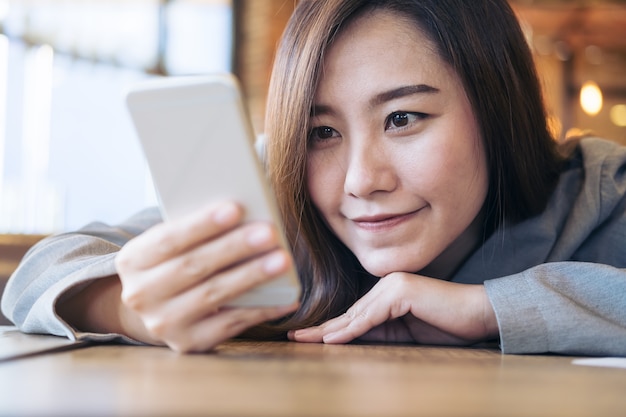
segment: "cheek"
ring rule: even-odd
[[[450,193],[449,198],[453,200],[457,207],[472,212],[479,210],[482,206],[486,197],[488,186],[488,178],[487,169],[484,152],[481,145],[476,140],[472,145],[464,148],[461,153],[457,153],[453,163],[446,165],[447,175],[450,179],[448,187]]]
[[[306,180],[308,192],[314,205],[323,212],[327,211],[332,204],[334,197],[337,193],[337,189],[340,184],[336,170],[332,165],[326,164],[322,158],[312,156],[308,156],[307,167]]]
[[[453,144],[435,138],[435,140],[429,141],[426,146],[421,146],[416,149],[404,150],[402,156],[396,159],[396,168],[398,173],[404,177],[404,182],[409,187],[422,193],[424,198],[430,198],[447,194],[453,191],[449,188],[461,179],[460,164],[464,162],[462,158],[458,158]]]
[[[443,204],[451,209],[469,209],[474,210],[475,206],[482,205],[488,186],[488,178],[484,152],[480,140],[458,134],[451,134],[442,137],[438,140],[434,141],[426,153],[428,156],[415,161],[410,169],[410,177],[415,187],[424,193],[423,197],[433,204]]]

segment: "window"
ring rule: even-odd
[[[135,82],[148,77],[222,71],[230,71],[232,43],[232,4],[225,0],[0,0],[0,233],[22,233],[43,234],[75,229],[93,220],[115,223],[156,202],[151,180],[123,101],[124,91]]]

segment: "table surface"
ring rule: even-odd
[[[140,346],[98,345],[39,355],[0,363],[0,416],[269,416],[273,417],[340,416],[544,416],[626,416],[626,369],[581,366],[572,364],[574,358],[562,356],[504,355],[494,349],[431,347],[396,345],[329,345],[233,340],[219,346],[214,353],[182,355],[165,348]]]

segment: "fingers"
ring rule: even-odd
[[[137,317],[146,333],[146,338],[169,346],[181,352],[206,350],[256,324],[280,317],[296,309],[297,305],[267,308],[228,308],[229,303],[249,290],[276,278],[292,267],[292,260],[287,250],[279,248],[279,235],[274,225],[259,222],[242,224],[243,212],[235,203],[220,203],[177,220],[162,223],[147,231],[124,246],[116,258],[116,266],[122,285],[121,298],[126,309]]]
[[[240,333],[247,328],[268,320],[273,320],[295,310],[298,304],[266,308],[232,308],[226,307],[228,303],[250,289],[273,279],[291,267],[291,259],[287,252],[279,249],[216,275],[196,286],[173,297],[137,310],[149,337],[154,340],[161,341],[173,349],[181,352],[198,351],[210,349],[218,343]]]
[[[368,311],[361,315],[348,311],[342,315],[319,326],[296,330],[289,332],[288,336],[291,340],[310,343],[321,342],[331,344],[347,343],[366,333],[385,321],[386,314],[375,314],[379,311]]]
[[[217,279],[222,272],[227,272],[244,261],[266,254],[277,247],[279,239],[275,227],[264,223],[256,223],[242,226],[216,239],[203,243],[191,250],[180,254],[148,269],[135,272],[131,282],[125,284],[123,294],[125,301],[139,309],[141,305],[156,303],[179,294],[205,282],[214,289],[223,284],[232,291],[240,292],[255,284],[256,280],[236,281],[247,285],[239,286],[234,282],[226,283],[224,279]],[[278,264],[291,261],[285,252],[263,261],[262,266],[267,269],[272,265],[271,260]],[[262,280],[271,277],[258,274],[258,270],[249,273],[247,277],[256,276]],[[276,274],[284,272],[284,265],[278,265],[269,274]],[[262,264],[255,263],[258,267]],[[124,275],[122,270],[119,275]]]
[[[191,327],[196,322],[204,319],[222,310],[228,303],[252,288],[267,282],[287,271],[291,264],[290,257],[283,250],[276,250],[250,262],[246,262],[232,269],[216,275],[196,286],[169,299],[161,301],[151,310],[146,308],[144,322],[149,332],[155,337],[164,338],[170,329]]]
[[[236,336],[248,328],[255,326],[268,321],[275,320],[288,314],[296,310],[299,304],[295,303],[287,306],[283,306],[266,308],[247,308],[225,309],[205,320],[198,321],[192,326],[185,329],[170,340],[166,340],[169,347],[178,352],[184,353],[195,352],[202,352],[210,350],[220,343],[228,339]]]
[[[207,240],[218,236],[238,224],[243,217],[243,209],[233,202],[222,202],[210,206],[203,210],[197,211],[188,216],[178,219],[161,223],[155,226],[128,242],[116,258],[117,265],[124,269],[144,269],[156,265],[181,253]]]
[[[374,288],[359,300],[343,314],[319,326],[289,332],[288,337],[292,340],[303,342],[322,342],[332,344],[347,343],[365,334],[390,319],[403,315],[407,313],[396,305],[399,300],[391,296],[392,292],[383,291],[382,285]]]

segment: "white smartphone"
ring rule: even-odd
[[[262,164],[254,147],[255,137],[242,98],[237,78],[230,74],[216,74],[204,76],[177,76],[152,79],[138,83],[127,92],[126,103],[150,170],[164,220],[173,219],[183,216],[213,201],[228,199],[239,202],[246,210],[246,221],[270,221],[277,225],[280,232],[283,247],[289,249],[284,233],[275,198],[270,188]],[[255,288],[232,302],[231,306],[266,306],[291,304],[300,297],[300,283],[295,268],[284,276]]]

